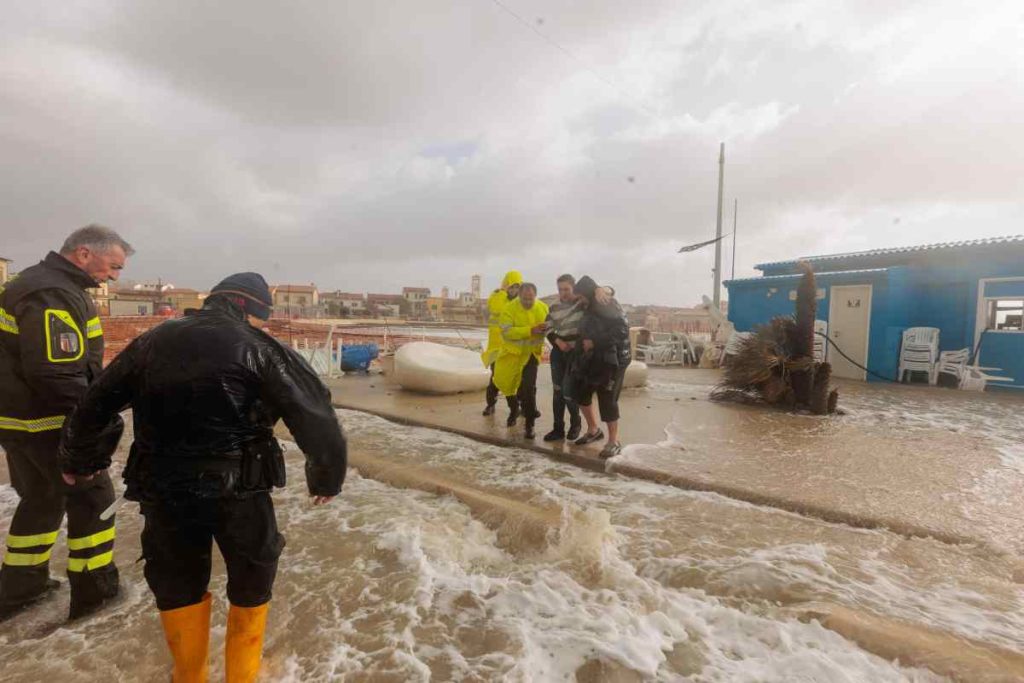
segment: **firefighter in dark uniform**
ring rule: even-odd
[[[282,417],[306,457],[305,476],[314,504],[325,503],[340,492],[346,469],[346,442],[330,401],[330,392],[302,358],[251,323],[269,318],[272,298],[264,279],[253,272],[230,276],[212,289],[201,310],[188,310],[183,318],[168,321],[132,341],[90,388],[64,428],[61,457],[64,472],[83,477],[105,469],[111,462],[103,435],[111,418],[130,405],[133,409],[134,441],[124,473],[127,499],[139,501],[145,520],[142,541],[146,579],[154,595],[174,664],[174,681],[206,681],[211,603],[208,591],[213,541],[225,559],[229,603],[225,652],[227,681],[253,681],[259,668],[268,607],[284,539],[278,531],[270,490],[285,484],[284,460],[272,427]]]
[[[103,333],[95,306],[86,289],[117,278],[132,248],[112,230],[98,226],[88,226],[71,234],[59,253],[50,252],[41,263],[27,268],[0,288],[0,445],[5,451],[12,484],[20,499],[9,529],[0,575],[0,618],[10,617],[60,585],[49,576],[49,559],[66,511],[69,558],[67,570],[71,591],[71,618],[83,616],[118,594],[118,572],[113,560],[114,518],[102,522],[98,515],[114,501],[112,484],[105,472],[89,479],[63,480],[58,463],[58,448],[61,426],[87,387],[102,371]],[[105,434],[116,446],[122,424],[115,415]]]

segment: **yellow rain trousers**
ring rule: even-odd
[[[531,335],[531,328],[544,322],[548,313],[548,306],[538,298],[529,310],[523,308],[521,300],[517,298],[506,306],[499,319],[502,342],[495,366],[494,384],[504,396],[515,396],[519,388],[523,370],[532,354],[540,363],[543,350],[544,335]]]
[[[510,301],[505,288],[514,284],[522,284],[523,278],[519,271],[511,270],[503,278],[501,288],[493,292],[488,299],[489,322],[488,327],[488,341],[486,349],[481,355],[484,366],[488,367],[497,361],[502,345],[502,337],[499,322],[501,314]]]

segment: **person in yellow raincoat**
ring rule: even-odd
[[[491,381],[486,392],[486,406],[483,412],[484,416],[493,415],[499,391],[494,382],[494,367],[502,346],[502,337],[499,325],[499,319],[506,306],[518,296],[523,277],[519,271],[511,270],[505,274],[500,287],[491,294],[487,302],[489,316],[487,348],[480,356],[485,366],[491,368]]]
[[[506,396],[510,411],[507,425],[513,427],[521,411],[525,417],[525,438],[534,439],[534,423],[539,414],[536,408],[536,383],[538,368],[542,356],[548,306],[536,298],[537,290],[533,283],[522,283],[518,297],[506,306],[499,319],[502,338],[502,343],[494,369],[493,381],[497,388]]]

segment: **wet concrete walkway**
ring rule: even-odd
[[[652,369],[648,387],[623,391],[621,440],[630,445],[621,456],[605,463],[596,456],[603,443],[583,447],[543,442],[540,437],[551,427],[550,380],[545,366],[541,368],[537,400],[543,414],[537,425],[537,440],[524,440],[521,425],[506,429],[504,403],[492,417],[482,417],[483,393],[432,397],[403,391],[382,375],[348,376],[330,382],[336,406],[370,412],[396,421],[441,429],[491,443],[524,447],[592,470],[617,472],[689,489],[712,491],[729,497],[857,527],[886,528],[908,536],[925,536],[951,543],[975,543],[1015,555],[1024,554],[1024,450],[1019,434],[1024,397],[1004,394],[978,394],[918,386],[840,383],[842,416],[828,418],[788,414],[763,407],[713,403],[707,395],[719,375],[716,370]]]

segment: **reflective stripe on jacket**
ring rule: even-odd
[[[103,332],[95,306],[86,289],[96,285],[90,276],[59,254],[52,252],[42,262],[26,269],[0,288],[0,388],[0,437],[6,432],[37,433],[59,429],[89,384],[102,370]]]

